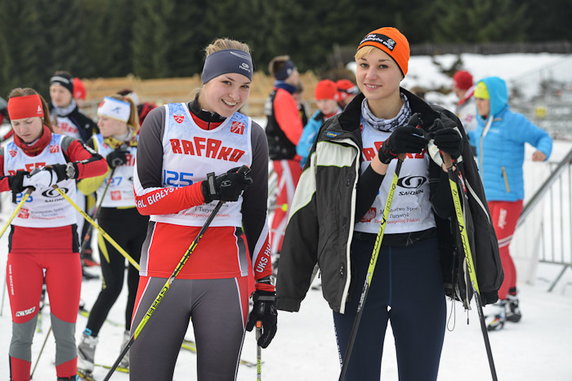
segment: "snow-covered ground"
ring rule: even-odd
[[[539,280],[535,286],[520,284],[523,319],[519,324],[508,324],[503,331],[490,333],[491,344],[500,381],[534,381],[538,380],[567,381],[572,380],[572,364],[569,360],[572,345],[572,270],[567,273],[553,293],[547,293],[548,282],[543,279],[553,279],[560,268],[545,265],[540,267]],[[337,380],[339,369],[331,313],[319,291],[310,290],[299,313],[279,313],[278,332],[270,347],[263,351],[263,379],[272,381]],[[446,332],[439,379],[445,381],[454,380],[481,381],[490,379],[488,363],[476,311],[471,311],[467,315],[458,303],[454,306],[449,302],[450,319],[448,325],[453,330]],[[123,332],[122,328],[106,323],[101,332],[96,357],[98,363],[112,364],[118,354]],[[9,307],[6,300],[0,322],[0,380],[9,378],[7,359],[11,327]],[[55,348],[52,335],[37,366],[35,380],[55,380],[54,357]],[[195,380],[196,355],[186,351],[180,351],[174,381]],[[390,332],[386,341],[382,372],[382,380],[398,380],[393,343]],[[49,327],[48,314],[45,310],[41,333],[36,333],[33,348],[33,363],[36,358]],[[242,358],[246,360],[256,362],[256,351],[254,335],[250,333],[246,335]],[[83,284],[82,296],[90,308],[98,291],[99,281],[90,281]],[[120,299],[111,311],[109,319],[120,323],[126,294],[122,293]],[[256,380],[256,369],[240,365],[238,380]],[[5,264],[6,246],[6,236],[0,242],[0,261]],[[79,316],[76,332],[78,339],[86,323],[86,318]],[[96,368],[95,375],[98,380],[104,379],[106,369]],[[111,380],[128,380],[127,374],[115,373]],[[465,324],[468,315],[471,324]],[[190,329],[187,337],[193,338]]]

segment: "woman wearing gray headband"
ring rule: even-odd
[[[206,48],[206,59],[201,77],[203,85],[194,100],[188,103],[169,104],[151,111],[142,126],[134,178],[136,201],[139,213],[151,216],[147,237],[141,257],[141,274],[132,327],[137,327],[169,276],[219,201],[225,202],[173,284],[130,351],[130,379],[135,380],[171,380],[179,351],[191,317],[197,345],[198,380],[232,380],[236,378],[245,329],[251,330],[257,322],[261,322],[263,332],[257,343],[263,347],[268,346],[276,331],[275,289],[270,280],[272,272],[268,243],[267,213],[268,149],[264,130],[248,117],[238,112],[248,99],[253,70],[248,45],[233,40],[218,39]],[[253,291],[253,311],[248,315],[249,298]]]

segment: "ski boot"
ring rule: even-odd
[[[98,343],[98,337],[93,337],[90,329],[86,328],[83,334],[79,345],[78,346],[78,362],[77,366],[78,370],[78,374],[87,380],[90,375],[93,379],[92,373],[94,368],[94,358],[96,347]]]
[[[82,276],[83,280],[89,281],[90,280],[98,279],[100,278],[99,275],[90,273],[90,272],[86,270],[86,266],[84,265],[82,265]]]
[[[91,248],[87,247],[88,248],[85,248],[81,254],[81,258],[84,265],[84,266],[91,267],[96,266],[100,266],[100,265],[93,257],[93,252]]]
[[[119,365],[120,368],[129,369],[129,349],[120,362]],[[131,337],[130,335],[130,331],[125,330],[127,331],[124,331],[123,342],[121,346],[121,352],[122,352],[129,342]]]
[[[506,301],[502,300],[488,307],[485,316],[487,328],[488,331],[495,331],[503,329],[506,321]]]
[[[521,321],[522,315],[519,306],[519,300],[517,296],[508,294],[506,301],[506,320],[515,323]]]

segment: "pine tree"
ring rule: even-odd
[[[43,63],[42,58],[39,52],[46,42],[42,39],[42,30],[39,22],[40,16],[36,3],[30,0],[21,2],[17,1],[0,1],[0,95],[5,97],[13,87],[32,87],[41,91],[45,80],[42,73],[39,69]]]

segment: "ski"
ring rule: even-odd
[[[95,378],[94,378],[92,373],[90,372],[85,372],[82,370],[78,369],[77,371],[77,375],[79,378],[79,380],[88,381],[95,381]]]
[[[95,363],[94,366],[106,369],[111,369],[112,367],[111,365],[101,364]],[[118,367],[115,370],[122,373],[129,373],[129,369],[128,368]]]
[[[181,344],[181,349],[183,349],[196,354],[197,351],[195,342],[192,340],[184,339],[182,346]],[[255,367],[258,365],[254,362],[249,361],[242,359],[240,359],[240,365],[243,365],[250,368],[251,367]]]
[[[80,308],[78,312],[80,316],[87,318],[89,317],[90,311],[80,306]],[[108,323],[113,326],[120,327],[124,327],[124,324],[119,323],[111,320],[110,319],[106,319],[105,322]]]

